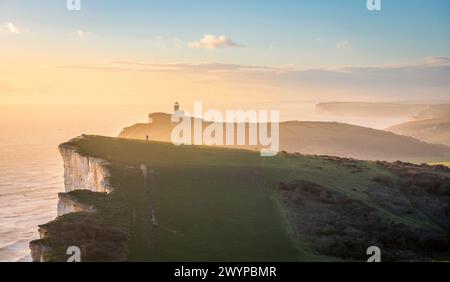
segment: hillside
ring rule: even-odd
[[[425,109],[416,114],[413,118],[416,120],[440,119],[450,120],[450,104],[442,104],[440,105],[431,105]]]
[[[450,119],[427,119],[425,120],[420,120],[407,122],[387,128],[386,130],[401,135],[410,136],[424,141],[429,143],[436,144],[442,144],[450,146]]]
[[[94,197],[91,192],[68,189],[68,197],[61,195],[60,199],[76,199],[76,203],[94,207],[86,211],[66,214],[47,224],[40,226],[41,239],[30,244],[35,260],[52,261],[64,261],[66,248],[73,245],[81,247],[83,261],[302,261],[367,260],[366,249],[373,245],[381,247],[384,261],[415,260],[425,261],[448,258],[450,227],[450,170],[442,166],[420,166],[403,163],[370,162],[330,157],[321,157],[282,153],[275,157],[263,158],[256,152],[221,148],[190,146],[176,146],[165,143],[92,136],[83,136],[60,146],[65,155],[65,176],[77,175],[78,179],[89,179],[89,183],[77,188],[96,190],[101,186],[113,190],[105,197],[103,193]],[[97,178],[93,178],[85,173],[93,173]]]
[[[388,160],[393,161],[397,160],[425,162],[432,161],[447,161],[450,156],[450,149],[445,146],[428,144],[413,138],[394,134],[389,132],[341,123],[291,121],[280,123],[280,150],[293,153],[298,152],[303,154],[318,155],[327,155],[372,160]],[[124,129],[119,136],[123,138],[140,139],[145,139],[147,134],[151,140],[170,142],[170,134],[176,123],[171,123],[169,114],[153,114],[153,123],[135,125]],[[249,146],[244,146],[240,148],[255,149]],[[209,123],[204,123],[205,128]]]
[[[374,118],[385,117],[397,118],[400,117],[409,118],[421,111],[427,109],[427,104],[412,104],[390,103],[376,103],[354,102],[330,102],[328,103],[319,103],[316,107],[316,112],[320,114],[327,115],[347,116],[358,117],[370,117]]]
[[[446,104],[441,105],[433,105],[418,113],[413,118],[413,120],[387,128],[386,130],[397,134],[414,137],[429,143],[438,144],[442,144],[450,146],[450,105]]]

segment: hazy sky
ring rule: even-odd
[[[67,11],[66,0],[0,0],[0,103],[144,103],[157,100],[162,103],[178,100],[189,103],[195,100],[223,103],[261,101],[284,102],[302,100],[349,100],[372,101],[447,100],[450,96],[450,0],[382,0],[382,10],[378,12],[367,11],[366,0],[293,0],[289,1],[249,0],[178,0],[121,1],[111,0],[81,0],[82,11]]]

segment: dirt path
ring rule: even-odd
[[[140,169],[143,175],[144,179],[144,187],[145,193],[151,197],[150,194],[150,180],[149,171],[146,165],[142,164],[140,165]],[[154,209],[153,208],[152,200],[151,199],[149,203],[150,207],[151,221],[153,225],[158,226],[158,224]]]

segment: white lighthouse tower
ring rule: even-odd
[[[172,122],[178,122],[180,118],[183,118],[185,113],[184,112],[184,111],[180,109],[180,104],[177,102],[175,102],[174,107],[174,111],[171,118]]]

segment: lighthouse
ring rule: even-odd
[[[174,111],[172,115],[171,120],[173,122],[178,122],[180,118],[183,118],[184,116],[184,111],[180,109],[180,105],[179,102],[175,102],[174,107]]]

